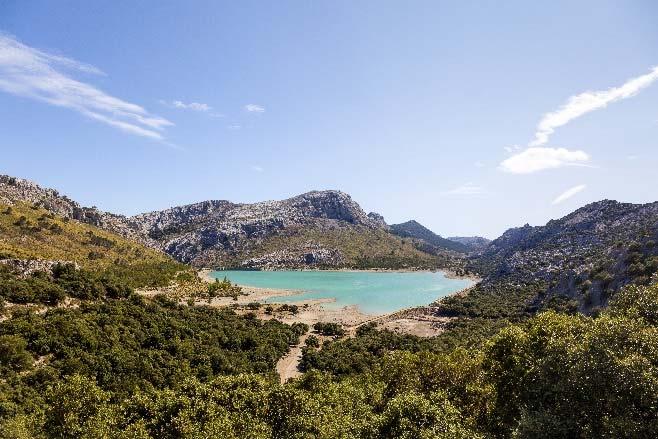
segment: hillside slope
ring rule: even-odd
[[[0,259],[36,260],[73,262],[79,266],[97,272],[111,273],[120,277],[133,287],[166,285],[177,272],[185,269],[184,265],[176,262],[161,252],[97,227],[54,214],[48,210],[21,202],[14,202],[10,205],[0,202]]]
[[[403,237],[413,238],[421,241],[418,247],[427,252],[434,253],[438,253],[448,251],[453,251],[463,253],[468,252],[468,248],[461,243],[452,241],[444,238],[436,234],[413,219],[404,223],[391,225],[390,227],[393,234]]]
[[[598,308],[607,306],[611,298],[626,284],[649,284],[658,271],[658,202],[646,204],[634,204],[605,200],[587,205],[560,219],[550,221],[544,226],[526,226],[510,229],[489,244],[482,253],[472,258],[467,267],[485,275],[484,279],[467,297],[444,300],[455,315],[513,315],[552,307],[576,309],[586,313],[596,312]]]
[[[457,236],[449,237],[447,239],[461,244],[465,246],[468,251],[473,252],[478,252],[484,250],[489,244],[492,241],[484,237],[476,236],[463,237]]]

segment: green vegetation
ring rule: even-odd
[[[480,318],[491,319],[521,319],[529,317],[534,311],[531,306],[532,300],[546,288],[544,284],[540,282],[521,285],[515,285],[508,283],[499,282],[495,284],[479,284],[469,290],[467,294],[449,296],[440,300],[441,314],[450,317]]]
[[[233,285],[226,277],[221,281],[216,278],[214,282],[209,284],[207,288],[207,294],[209,304],[215,297],[230,297],[236,300],[242,294],[242,288],[237,285]]]
[[[19,259],[38,259],[67,261],[79,264],[82,268],[116,278],[133,288],[152,286],[165,286],[181,271],[189,268],[174,261],[166,255],[114,234],[90,225],[56,216],[44,209],[18,203],[12,206],[0,206],[0,259],[14,258]]]
[[[318,322],[313,325],[313,329],[319,334],[325,336],[330,336],[341,337],[345,335],[345,331],[340,324],[336,323],[332,323]]]
[[[18,276],[8,267],[0,265],[0,301],[18,304],[42,304],[52,306],[57,305],[67,297],[85,300],[90,300],[104,298],[124,298],[132,294],[132,288],[109,273],[99,274],[85,270],[78,270],[71,264],[57,264],[53,268],[51,273],[37,271],[28,276],[22,278]]]
[[[66,221],[31,206],[17,205],[0,210],[0,252],[4,258],[65,260],[78,263],[80,268],[64,263],[28,274],[0,264],[0,306],[4,307],[0,328],[0,439],[93,438],[121,439],[172,438],[292,438],[296,439],[463,438],[658,438],[658,291],[655,246],[651,241],[620,246],[577,276],[571,266],[551,278],[528,277],[526,272],[503,273],[498,280],[478,285],[467,294],[443,299],[439,312],[450,319],[443,334],[430,338],[402,335],[365,324],[350,338],[338,323],[316,323],[302,350],[302,377],[282,385],[274,372],[275,363],[310,330],[306,325],[257,320],[258,303],[247,304],[244,317],[229,309],[194,306],[195,298],[237,297],[242,291],[227,280],[205,285],[191,271],[158,253],[89,225]],[[429,255],[418,255],[411,241],[379,236],[377,230],[351,236],[352,228],[312,237],[327,246],[340,247],[350,259],[369,246],[374,259],[349,261],[356,266],[386,262],[420,267]],[[133,287],[168,285],[172,280],[189,286],[188,305],[181,305],[181,295],[144,297],[134,294]],[[264,306],[268,315],[300,312],[296,305]],[[577,287],[576,296],[560,294],[560,278]],[[610,304],[587,315],[577,313],[586,304]],[[308,239],[295,234],[266,241],[275,248],[278,240]],[[629,279],[639,284],[619,289]]]
[[[0,371],[4,378],[0,386],[0,437],[157,438],[496,438],[576,437],[583,438],[655,437],[658,429],[658,285],[623,289],[608,310],[595,317],[545,312],[518,324],[508,326],[476,347],[447,348],[437,340],[403,336],[366,326],[352,339],[325,343],[321,351],[311,342],[305,350],[308,371],[299,379],[281,386],[271,373],[274,362],[307,328],[242,318],[229,311],[175,305],[162,298],[147,303],[137,298],[107,300],[74,309],[57,309],[41,315],[26,312],[0,324]],[[317,353],[325,352],[326,363],[317,362]]]
[[[274,320],[264,322],[239,316],[227,309],[181,306],[160,295],[149,301],[132,294],[127,298],[86,301],[76,308],[56,308],[40,314],[27,310],[13,310],[11,318],[0,323],[0,437],[17,437],[19,427],[41,437],[37,432],[42,430],[46,437],[95,437],[98,432],[83,421],[92,413],[105,413],[99,405],[115,402],[136,394],[149,399],[160,391],[163,398],[194,382],[209,382],[217,377],[245,373],[261,373],[263,382],[271,382],[274,363],[309,329],[303,324],[286,325]],[[43,279],[45,283],[59,284],[55,281]],[[75,415],[67,410],[80,410]]]

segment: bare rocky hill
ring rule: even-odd
[[[399,247],[398,241],[386,232],[386,226],[381,217],[375,214],[366,214],[350,196],[340,191],[314,191],[281,201],[269,201],[250,204],[237,204],[226,201],[208,201],[135,216],[129,219],[139,227],[139,233],[159,242],[164,250],[182,261],[198,265],[258,267],[297,266],[313,265],[326,266],[343,266],[355,262],[347,255],[350,244],[358,245],[357,241],[329,244],[324,238],[351,231],[358,231],[365,235],[377,233],[393,247]],[[288,243],[282,242],[274,242],[279,237],[287,237]],[[364,258],[368,256],[368,249],[362,248]]]
[[[371,267],[390,268],[416,267],[435,268],[454,264],[453,257],[449,255],[432,255],[420,250],[391,233],[382,216],[375,213],[366,214],[349,195],[339,191],[314,191],[285,200],[243,204],[220,200],[213,200],[127,217],[102,211],[94,207],[85,207],[52,189],[43,188],[29,180],[0,175],[0,201],[6,203],[23,202],[45,208],[58,215],[97,226],[161,250],[181,261],[197,266],[258,268],[347,267],[367,268]]]

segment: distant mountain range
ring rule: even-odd
[[[436,234],[413,219],[404,223],[391,225],[390,228],[392,233],[404,238],[414,238],[421,241],[420,248],[429,253],[445,252],[447,250],[463,253],[469,252],[469,247],[463,243],[453,240],[446,239]]]
[[[163,250],[180,260],[199,266],[218,266],[252,268],[269,268],[315,266],[324,267],[362,267],[427,266],[437,262],[433,255],[423,252],[388,232],[388,227],[380,215],[372,213],[366,214],[350,196],[340,191],[314,191],[281,201],[269,201],[251,204],[238,204],[225,201],[208,201],[135,216],[129,219],[139,227],[139,233],[158,243]]]
[[[55,218],[33,217],[26,208],[43,209],[63,218],[76,220],[167,253],[179,261],[198,267],[212,267],[268,269],[313,267],[318,268],[440,268],[463,269],[480,274],[484,279],[466,298],[451,298],[454,312],[479,315],[467,302],[476,296],[491,301],[498,314],[504,309],[535,310],[565,300],[585,313],[606,305],[615,292],[628,283],[648,284],[658,270],[658,203],[632,204],[606,200],[585,206],[562,218],[537,227],[527,226],[510,229],[492,242],[480,237],[442,237],[413,220],[389,226],[377,213],[366,214],[349,195],[339,191],[314,191],[284,200],[245,204],[213,200],[127,217],[83,206],[56,191],[19,178],[0,176],[0,204],[19,208],[6,216],[8,226],[43,231],[46,223],[55,230],[60,225]],[[97,258],[105,239],[117,240],[89,230],[84,241],[92,247],[74,246],[72,231],[69,245],[77,254]],[[29,249],[21,247],[21,240],[5,233],[2,249],[11,257],[29,256]],[[66,255],[62,243],[49,232],[38,238],[51,247],[52,258]],[[16,212],[26,212],[24,221],[16,217]],[[476,306],[481,308],[484,301],[479,299]],[[131,250],[135,256],[142,251]]]
[[[477,236],[465,237],[458,237],[448,237],[447,239],[461,244],[466,247],[469,252],[478,252],[484,250],[492,240],[486,238]]]

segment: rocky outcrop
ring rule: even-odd
[[[374,223],[383,228],[388,228],[388,226],[383,216],[375,212],[371,212],[367,215]]]
[[[52,273],[54,267],[61,265],[73,265],[75,269],[79,269],[78,264],[72,261],[58,260],[51,260],[5,259],[0,259],[0,264],[8,267],[20,277],[25,278],[36,272]]]
[[[293,268],[304,267],[315,268],[336,267],[341,266],[344,260],[340,250],[336,249],[330,249],[309,241],[304,246],[283,249],[258,257],[248,259],[241,263],[241,268],[277,269],[284,268]]]
[[[237,255],[246,254],[268,238],[295,228],[304,227],[315,228],[329,228],[333,225],[362,226],[370,228],[384,227],[383,218],[369,216],[345,193],[338,191],[314,191],[285,200],[261,202],[252,204],[238,204],[225,201],[208,201],[135,216],[128,219],[139,227],[139,233],[157,241],[163,250],[181,261],[198,265],[210,263],[214,265],[225,263]],[[293,258],[297,265],[313,265],[321,262],[304,263],[297,249],[283,249],[280,254],[247,258],[241,265],[255,267],[260,265],[270,266],[277,260],[287,266]],[[340,258],[318,255],[319,260],[340,262]],[[337,249],[324,249],[333,253]]]

